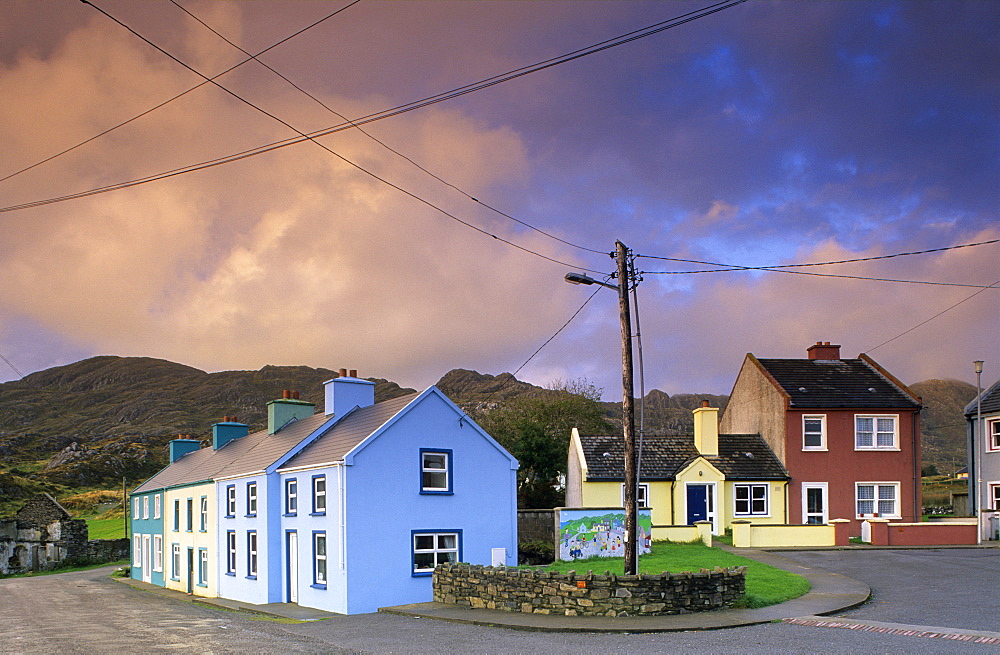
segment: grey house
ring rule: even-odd
[[[970,508],[975,515],[979,515],[985,510],[991,510],[1000,514],[1000,381],[998,381],[965,407],[969,448],[968,453],[969,488]],[[1000,520],[987,518],[994,523],[983,532],[984,539],[997,539],[997,524]],[[981,414],[981,421],[976,420]],[[977,429],[977,422],[981,424]]]

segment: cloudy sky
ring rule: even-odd
[[[647,391],[729,393],[743,356],[801,357],[816,340],[839,343],[847,357],[866,351],[906,383],[937,377],[973,381],[972,360],[986,359],[985,383],[1000,377],[1000,290],[982,288],[1000,282],[1000,243],[952,248],[1000,239],[999,2],[747,2],[640,39],[449,100],[320,138],[225,164],[101,194],[39,203],[218,159],[372,115],[602,42],[711,4],[671,2],[229,2],[91,0],[109,15],[76,0],[7,0],[0,5],[0,350],[0,381],[98,354],[160,357],[207,370],[256,369],[267,364],[346,368],[421,388],[455,367],[494,374],[516,370],[598,290],[578,316],[517,374],[537,385],[583,377],[620,398],[618,302],[614,291],[565,284],[569,270],[611,273],[616,238],[632,248],[642,279],[638,292]],[[206,81],[248,58],[193,17],[252,54],[342,9],[260,57],[295,86],[253,60],[215,80],[234,95],[209,83],[97,139],[43,162]],[[854,277],[834,277],[739,269],[864,258],[941,248],[933,253],[787,270]]]

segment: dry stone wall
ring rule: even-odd
[[[566,574],[526,569],[445,563],[437,566],[433,574],[434,601],[470,607],[528,613],[591,616],[626,616],[665,615],[718,609],[730,606],[744,596],[746,567],[742,567],[673,574],[666,572],[657,575],[619,576],[611,573],[599,574],[570,572]]]

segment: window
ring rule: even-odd
[[[258,555],[257,550],[257,531],[248,531],[247,536],[247,547],[248,551],[247,556],[247,578],[256,578],[257,574]]]
[[[325,588],[327,581],[327,540],[325,532],[313,532],[314,586]]]
[[[413,534],[413,575],[430,575],[435,566],[444,562],[458,562],[460,558],[460,531],[442,532],[415,532]]]
[[[186,532],[193,532],[193,498],[188,498],[186,501],[186,507],[187,511],[186,518]]]
[[[325,514],[326,508],[326,480],[325,476],[315,476],[313,479],[313,514]]]
[[[768,515],[768,484],[738,484],[734,486],[734,498],[735,502],[734,513],[737,515],[755,515],[764,516]]]
[[[180,530],[180,500],[175,498],[174,503],[174,508],[173,531],[176,532]]]
[[[236,511],[236,490],[235,485],[229,485],[226,489],[226,517],[231,518],[235,517]]]
[[[421,465],[421,493],[440,494],[452,494],[451,481],[451,450],[434,450],[420,449]]]
[[[897,440],[896,415],[855,415],[856,427],[855,450],[870,449],[898,449]]]
[[[257,482],[251,482],[247,484],[247,516],[255,516],[257,512]]]
[[[297,515],[297,480],[293,478],[285,481],[285,515]]]
[[[988,449],[994,451],[1000,450],[1000,418],[986,422],[986,433],[988,435]]]
[[[180,545],[175,543],[176,544],[172,544],[172,568],[171,575],[172,579],[177,580],[181,578],[182,567],[181,562],[181,549]]]
[[[874,516],[889,518],[899,518],[898,502],[900,486],[898,482],[886,483],[856,483],[857,514],[858,518]]]
[[[133,518],[137,519],[141,517],[140,508],[140,497],[133,497],[133,509],[132,514]]]
[[[208,586],[208,553],[207,549],[199,549],[198,585],[203,586]]]
[[[153,556],[152,567],[153,571],[163,572],[163,558],[162,535],[153,535],[152,545],[153,543]]]
[[[639,484],[637,487],[637,502],[639,507],[649,507],[648,503],[649,493],[649,484]],[[625,496],[625,486],[623,482],[621,486],[622,507],[626,507]]]
[[[161,519],[161,508],[162,500],[161,496],[158,494],[154,496],[154,502],[153,519]]]
[[[996,510],[1000,510],[1000,483],[991,483],[989,486],[990,493],[989,494],[989,501],[991,501],[991,509]]]
[[[805,415],[803,418],[803,450],[827,450],[826,442],[825,415]]]
[[[207,495],[200,498],[200,532],[206,532],[208,527],[208,510],[209,504]]]
[[[236,571],[237,561],[236,534],[235,531],[227,531],[227,575],[235,575]]]
[[[142,506],[143,504],[142,519],[149,519],[149,496],[143,496],[143,501]]]
[[[141,534],[133,534],[133,567],[141,567],[142,560],[141,557]]]

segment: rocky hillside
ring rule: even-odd
[[[966,465],[967,433],[966,420],[963,413],[964,406],[976,398],[976,386],[961,381],[933,379],[909,385],[910,389],[920,397],[925,408],[922,413],[922,451],[924,466],[933,465],[943,474],[954,474],[956,470]]]

